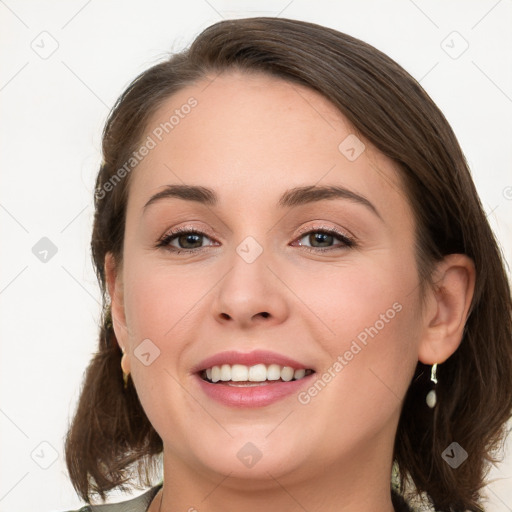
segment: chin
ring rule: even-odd
[[[276,435],[275,443],[271,442],[263,436],[246,435],[223,442],[212,443],[207,450],[197,454],[197,463],[207,471],[223,475],[229,475],[229,480],[239,480],[247,483],[247,480],[254,480],[255,486],[258,481],[264,488],[264,483],[275,478],[279,478],[298,470],[304,462],[305,457],[290,457],[290,453],[298,454],[299,450],[295,449],[287,443],[282,443]],[[304,446],[299,441],[296,446]]]

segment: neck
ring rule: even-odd
[[[210,512],[224,512],[226,508],[225,504],[229,503],[232,510],[240,509],[246,512],[259,512],[263,510],[286,510],[290,512],[301,512],[305,510],[319,512],[366,512],[370,510],[378,510],[382,512],[395,512],[391,500],[390,481],[392,452],[384,459],[378,449],[372,446],[371,450],[349,454],[335,465],[318,468],[306,468],[286,474],[278,474],[278,470],[267,472],[267,477],[257,480],[234,477],[231,473],[225,475],[203,472],[188,465],[164,448],[164,475],[170,475],[164,481],[164,487],[148,512],[167,512],[176,510]]]

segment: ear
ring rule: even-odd
[[[427,292],[429,296],[427,302],[424,315],[424,330],[419,346],[418,358],[422,363],[430,365],[443,362],[451,356],[457,349],[462,341],[463,333],[474,291],[475,281],[475,268],[472,259],[463,254],[452,254],[445,257],[437,266],[434,276],[434,289]]]
[[[125,372],[129,374],[129,359],[125,353],[128,348],[128,330],[126,324],[126,320],[124,306],[124,300],[122,276],[121,272],[112,253],[108,252],[105,257],[105,273],[107,288],[111,301],[111,311],[113,327],[116,339],[123,353],[123,356],[121,364]]]

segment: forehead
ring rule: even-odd
[[[372,202],[385,204],[400,199],[405,202],[398,174],[392,162],[355,133],[350,124],[334,105],[324,97],[311,89],[262,74],[232,73],[214,76],[185,88],[166,100],[149,121],[144,138],[150,137],[155,145],[136,168],[131,183],[130,202],[141,202],[166,185],[183,183],[201,185],[218,190],[220,201],[230,201],[231,206],[256,206],[264,201],[276,200],[286,190],[296,186],[337,184],[352,189],[365,196],[374,196]]]

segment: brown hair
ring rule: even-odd
[[[87,502],[95,492],[105,499],[105,491],[130,484],[135,463],[138,482],[148,486],[156,455],[162,451],[162,441],[144,413],[131,380],[124,391],[120,363],[121,354],[112,327],[106,290],[104,260],[108,251],[121,264],[126,208],[130,179],[129,173],[108,189],[108,185],[137,148],[151,116],[167,98],[188,85],[226,71],[261,72],[314,89],[333,103],[359,134],[396,163],[415,217],[417,262],[421,283],[430,285],[433,265],[450,253],[464,253],[473,259],[476,269],[476,286],[460,348],[438,368],[437,405],[433,411],[424,404],[430,381],[430,368],[419,362],[405,398],[396,436],[394,459],[400,472],[400,490],[425,493],[438,511],[482,510],[480,493],[488,467],[505,437],[505,423],[512,414],[512,347],[511,296],[500,251],[484,213],[462,151],[446,119],[417,81],[389,57],[370,45],[335,30],[301,21],[269,17],[221,21],[202,31],[189,48],[140,74],[120,97],[110,115],[103,133],[103,162],[96,180],[95,215],[91,246],[96,271],[103,294],[104,305],[98,350],[87,369],[77,409],[65,442],[66,461],[74,487]],[[454,440],[466,450],[469,459],[455,470],[440,455]]]

